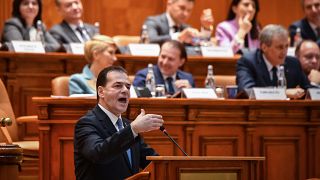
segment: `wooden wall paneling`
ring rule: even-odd
[[[12,1],[10,0],[4,0],[0,1],[0,32],[2,32],[4,23],[6,19],[9,19],[7,18],[11,17],[11,11]]]
[[[305,175],[301,175],[301,168],[304,168],[303,164],[304,164],[301,160],[301,149],[303,145],[298,137],[271,137],[263,136],[261,142],[262,146],[261,150],[263,151],[262,154],[267,158],[263,164],[264,168],[265,180],[283,179],[287,179],[294,180],[304,179]]]

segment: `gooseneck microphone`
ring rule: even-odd
[[[184,154],[185,156],[189,156],[188,155],[178,144],[167,132],[164,126],[160,126],[160,130],[175,144]]]

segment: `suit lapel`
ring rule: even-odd
[[[72,29],[67,22],[63,21],[61,24],[61,26],[64,28],[64,32],[65,30],[67,36],[69,37],[67,38],[70,38],[72,42],[79,42],[79,43],[81,42],[76,35]]]
[[[105,135],[106,137],[110,136],[115,133],[117,132],[117,131],[109,117],[105,114],[101,108],[97,105],[94,110],[97,117],[100,122],[105,130]],[[130,149],[131,149],[131,153],[132,167],[130,164],[127,153],[125,150],[122,154],[122,157],[125,159],[126,163],[130,170],[131,171],[133,171],[133,167],[137,167],[135,166],[133,166],[136,161],[134,157],[134,155],[136,153],[132,153],[137,151],[134,147],[133,145]],[[125,127],[129,125],[129,121],[123,118],[124,126]]]
[[[170,30],[169,23],[167,18],[166,13],[163,13],[161,16],[161,22],[160,23],[164,25],[160,26],[163,28],[163,34],[169,34]]]
[[[317,36],[308,22],[307,19],[303,19],[302,24],[303,22],[304,31],[302,30],[301,32],[307,35],[303,35],[306,37],[311,36],[312,41],[313,40],[317,40]]]
[[[154,66],[154,70],[156,82],[156,84],[165,84],[165,82],[163,78],[162,74],[158,66],[156,66],[158,65]]]
[[[258,60],[257,65],[260,66],[256,69],[263,71],[261,72],[262,76],[262,77],[267,86],[271,86],[272,84],[270,76],[266,65],[263,58],[262,53],[263,52],[259,51],[257,59]]]

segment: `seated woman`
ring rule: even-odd
[[[116,45],[113,40],[109,37],[104,35],[95,35],[92,39],[86,42],[84,48],[85,57],[88,63],[83,69],[82,74],[73,74],[70,79],[69,84],[69,95],[76,94],[96,94],[96,79],[100,71],[105,68],[113,65],[113,64],[117,59],[115,55],[116,49]]]
[[[12,18],[11,18],[5,22],[2,34],[2,43],[9,42],[16,40],[23,40],[32,41],[41,40],[44,42],[44,46],[46,51],[57,51],[60,47],[59,43],[52,37],[50,33],[45,30],[45,26],[41,23],[37,26],[37,21],[41,22],[42,4],[41,0],[13,0],[12,14]],[[43,35],[43,39],[39,39],[39,35],[36,28],[41,29]]]
[[[256,18],[259,11],[259,5],[258,0],[232,0],[229,11],[228,16],[226,21],[219,23],[216,29],[216,38],[219,46],[232,47],[234,53],[238,53],[243,48],[255,49],[259,47],[259,26]]]

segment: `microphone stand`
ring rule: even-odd
[[[184,155],[187,156],[189,155],[179,146],[179,144],[169,135],[163,125],[162,127],[161,125],[160,130],[175,144],[181,151],[181,153],[182,151]]]

